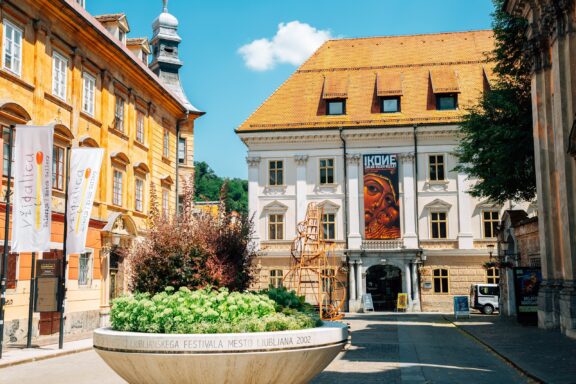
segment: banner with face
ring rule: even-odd
[[[85,252],[85,247],[91,213],[97,189],[99,176],[104,150],[99,148],[74,148],[71,153],[70,162],[70,174],[68,190],[67,229],[67,254],[78,254]]]
[[[16,126],[13,169],[14,185],[12,242],[12,252],[42,252],[50,250],[51,221],[52,169],[53,140],[54,126],[32,126],[20,125]]]
[[[397,239],[401,237],[400,223],[400,215],[398,179],[398,166],[396,154],[374,154],[374,155],[363,155],[364,173],[364,201],[365,223],[365,239],[370,240],[393,239]]]

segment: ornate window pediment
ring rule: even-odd
[[[263,210],[269,213],[274,212],[282,213],[287,211],[288,210],[288,206],[276,200],[275,200],[263,207]]]
[[[333,202],[328,200],[325,200],[318,204],[319,208],[323,209],[324,213],[335,213],[340,209],[339,205]]]
[[[437,210],[448,211],[451,207],[452,205],[440,199],[435,199],[429,203],[424,206],[425,209],[433,210]]]

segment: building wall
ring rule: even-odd
[[[137,58],[131,58],[117,44],[104,37],[90,21],[75,14],[64,1],[26,1],[4,2],[0,5],[0,21],[8,20],[23,30],[22,75],[12,73],[4,67],[0,69],[0,125],[5,128],[12,124],[44,125],[56,124],[55,145],[66,147],[93,146],[105,149],[98,190],[92,213],[92,221],[87,240],[87,248],[93,249],[92,281],[89,287],[78,287],[78,255],[70,255],[67,312],[77,317],[75,328],[78,332],[78,322],[93,323],[93,317],[81,313],[96,313],[109,305],[107,284],[108,258],[101,248],[109,246],[113,228],[109,220],[118,216],[130,225],[129,231],[119,235],[132,238],[144,233],[150,204],[149,193],[153,185],[161,202],[162,190],[169,191],[169,210],[174,213],[176,206],[177,121],[182,120],[181,124],[188,140],[187,163],[181,168],[182,176],[191,174],[193,165],[193,120],[198,116],[185,114],[183,107],[160,83],[152,72],[142,68]],[[8,304],[6,315],[8,320],[26,319],[27,315],[30,271],[30,255],[21,255],[17,273],[18,281],[17,288],[7,293]],[[68,60],[65,98],[61,99],[52,93],[53,53],[57,52]],[[52,203],[53,209],[52,240],[54,249],[62,249],[62,215],[64,211],[64,191],[54,190]],[[94,115],[83,112],[83,73],[89,73],[96,78]],[[122,204],[113,204],[113,170],[120,170],[123,174]],[[125,99],[123,132],[115,129],[115,100],[119,95]],[[135,176],[144,179],[144,208],[141,213],[135,210]],[[145,140],[142,144],[136,141],[136,127],[137,111],[144,113]],[[163,136],[166,130],[169,135],[169,156],[163,154]],[[3,41],[4,28],[0,28],[0,45]],[[5,176],[2,183],[4,195],[7,180]],[[102,231],[108,223],[110,229]]]

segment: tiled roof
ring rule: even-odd
[[[116,14],[108,14],[98,15],[94,16],[95,19],[101,22],[104,22],[117,21],[126,16],[125,15],[124,13],[118,13]]]
[[[293,129],[403,125],[459,122],[466,106],[474,104],[487,84],[484,78],[492,76],[492,64],[486,62],[486,54],[493,49],[493,31],[472,31],[466,32],[402,36],[331,40],[325,43],[238,128],[238,132]],[[459,110],[439,111],[435,109],[434,92],[458,92]],[[401,95],[401,113],[380,114],[378,95],[387,95]],[[346,98],[346,115],[326,116],[324,99],[335,97]]]

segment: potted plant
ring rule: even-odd
[[[333,322],[321,322],[316,314],[296,295],[281,289],[272,289],[258,293],[244,292],[250,282],[251,261],[255,252],[249,248],[252,221],[245,219],[231,221],[222,215],[216,218],[209,215],[192,215],[191,204],[185,204],[184,213],[172,219],[162,218],[153,210],[150,230],[146,239],[134,244],[128,254],[130,265],[131,287],[135,294],[114,300],[111,312],[111,327],[98,329],[94,334],[94,348],[107,364],[129,383],[306,383],[325,368],[339,353],[347,341],[348,331],[344,324]],[[155,201],[153,191],[151,201]]]

